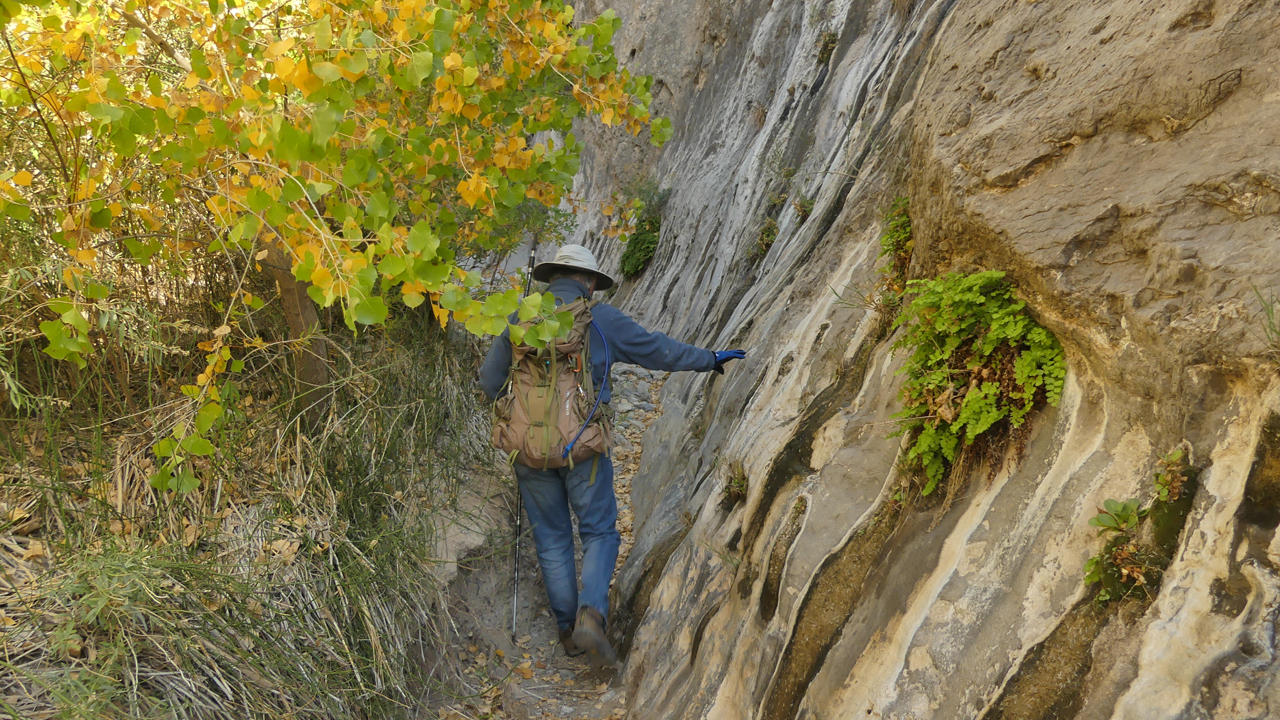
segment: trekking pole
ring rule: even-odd
[[[514,574],[512,609],[512,640],[514,644],[517,640],[517,614],[519,583],[520,551],[522,531],[523,507],[522,495],[517,477],[516,481],[517,489],[517,495],[515,552],[513,560]],[[528,296],[531,291],[533,270],[537,244],[537,238],[535,234],[532,239],[529,254],[526,282],[524,295]]]

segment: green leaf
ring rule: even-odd
[[[163,465],[154,473],[149,477],[149,484],[156,490],[160,492],[166,492],[169,488],[169,484],[172,477],[171,468],[167,465]]]
[[[369,217],[374,218],[386,218],[390,213],[390,207],[386,192],[378,191],[371,194],[365,209]]]
[[[441,9],[436,13],[434,27],[428,37],[428,41],[431,48],[437,55],[442,55],[452,47],[453,41],[451,34],[454,23],[454,14],[448,10]]]
[[[388,255],[378,264],[378,272],[382,275],[390,278],[394,278],[402,274],[407,269],[407,263],[404,257],[392,255]]]
[[[354,74],[363,74],[368,68],[368,59],[366,53],[362,50],[358,50],[350,55],[339,60],[339,64],[346,70]]]
[[[326,84],[335,82],[343,78],[342,70],[334,63],[324,61],[315,63],[311,68],[312,72],[323,80]]]
[[[504,293],[491,295],[484,301],[482,313],[487,316],[504,319],[516,312],[519,305],[519,291],[513,288]]]
[[[518,315],[520,322],[526,322],[538,316],[541,310],[541,300],[539,294],[530,294],[522,299],[519,306]]]
[[[465,324],[466,329],[474,335],[483,337],[487,334],[488,322],[488,318],[477,315],[468,318]]]
[[[172,437],[166,437],[157,442],[153,447],[153,451],[157,457],[164,458],[172,457],[177,446],[177,444]]]
[[[425,221],[418,221],[411,229],[406,240],[406,245],[410,251],[421,255],[424,260],[430,260],[436,258],[436,252],[440,244],[440,240]]]
[[[212,443],[199,435],[189,435],[182,439],[179,447],[191,455],[204,456],[214,454],[215,448]]]
[[[315,107],[312,118],[312,141],[318,145],[325,145],[336,131],[343,118],[343,111],[330,104]]]
[[[352,313],[356,322],[367,325],[382,324],[385,320],[389,311],[382,297],[375,296],[362,299],[352,309]]]
[[[428,51],[422,51],[412,55],[409,67],[409,76],[415,87],[420,86],[423,81],[431,78],[434,73],[434,56],[432,52]]]
[[[25,222],[30,221],[32,213],[28,205],[16,202],[11,202],[5,205],[5,213],[13,219]]]
[[[61,315],[61,320],[65,323],[75,328],[81,334],[87,334],[89,330],[88,322],[78,309],[73,308],[68,310]]]
[[[129,239],[125,239],[124,243],[130,255],[142,265],[145,266],[149,264],[152,257],[161,250],[161,245],[159,241],[145,242]]]
[[[329,50],[332,45],[332,28],[329,15],[326,15],[313,25],[312,32],[317,48],[321,50]],[[315,74],[320,75],[320,73],[313,67]]]
[[[222,407],[217,403],[212,402],[207,404],[198,411],[195,420],[196,431],[200,434],[205,434],[212,428],[215,422],[223,413]]]
[[[454,285],[450,285],[444,291],[440,299],[440,304],[442,308],[455,312],[458,312],[469,306],[471,301],[470,295],[464,290]]]
[[[109,208],[103,208],[90,214],[90,224],[93,228],[102,229],[109,228],[114,219],[113,214]]]
[[[184,465],[177,476],[170,482],[170,489],[180,493],[187,493],[192,491],[199,487],[199,481],[195,476],[189,465]]]

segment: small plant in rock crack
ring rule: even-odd
[[[630,279],[640,274],[647,266],[655,254],[660,234],[660,218],[655,215],[644,218],[637,223],[635,231],[626,242],[620,261],[620,270],[625,278]]]
[[[820,38],[819,42],[818,67],[828,64],[838,44],[838,36],[832,32],[824,32]]]
[[[909,212],[909,199],[905,196],[894,199],[884,217],[884,228],[881,233],[879,258],[888,258],[889,262],[879,270],[884,276],[878,291],[888,306],[896,306],[906,286],[908,269],[913,249],[913,240],[911,220]]]
[[[723,491],[722,505],[726,508],[732,508],[747,497],[748,487],[748,477],[741,460],[735,460],[728,465],[726,479]]]
[[[1156,494],[1159,501],[1163,503],[1176,502],[1181,498],[1189,478],[1189,466],[1184,457],[1184,449],[1180,446],[1157,461],[1157,471],[1155,477]]]
[[[1198,473],[1189,463],[1190,446],[1185,442],[1157,460],[1154,476],[1154,499],[1149,507],[1141,509],[1139,500],[1133,499],[1123,502],[1108,498],[1089,521],[1090,526],[1098,528],[1100,535],[1111,536],[1099,553],[1085,562],[1085,579],[1087,585],[1100,584],[1095,600],[1100,604],[1126,597],[1140,590],[1146,599],[1152,597],[1163,573],[1170,563],[1192,502]],[[1148,530],[1140,530],[1144,524],[1152,525]]]
[[[777,221],[772,218],[766,218],[760,229],[757,241],[753,248],[752,257],[760,258],[767,254],[777,237],[779,232],[779,227]]]
[[[891,261],[878,270],[882,277],[869,291],[847,285],[843,294],[832,289],[837,298],[836,304],[840,306],[887,313],[896,311],[901,302],[902,295],[906,288],[906,279],[913,247],[911,221],[909,213],[909,200],[905,196],[896,198],[884,213],[880,242],[881,250],[876,259],[889,257]]]
[[[1157,582],[1167,561],[1154,551],[1135,539],[1138,528],[1147,511],[1141,509],[1137,498],[1122,502],[1107,498],[1096,516],[1090,519],[1089,524],[1098,528],[1101,535],[1113,535],[1100,553],[1086,562],[1084,580],[1088,585],[1101,584],[1095,599],[1099,603],[1128,596],[1139,589],[1150,598],[1149,585]]]
[[[1255,286],[1253,290],[1258,299],[1263,311],[1262,326],[1263,336],[1267,346],[1264,352],[1265,357],[1273,362],[1280,363],[1280,315],[1277,311],[1277,299],[1274,294],[1269,300],[1263,296],[1262,292]]]
[[[812,213],[815,202],[813,198],[808,197],[804,195],[800,195],[792,199],[791,203],[801,222],[805,222]]]
[[[1088,522],[1091,526],[1100,528],[1100,535],[1108,532],[1131,533],[1136,530],[1141,519],[1146,515],[1147,511],[1140,509],[1138,499],[1131,499],[1122,503],[1112,499],[1104,500],[1104,506],[1099,509],[1099,513]]]
[[[904,329],[894,348],[912,351],[899,373],[907,376],[901,394],[905,409],[894,416],[902,421],[896,434],[907,434],[914,439],[903,463],[924,470],[923,496],[932,493],[964,448],[999,424],[1019,428],[1039,402],[1057,406],[1062,394],[1066,369],[1063,349],[1055,337],[1026,314],[1024,302],[1016,299],[1002,271],[988,271],[968,275],[956,273],[933,279],[909,281],[907,291],[917,295],[893,324]]]

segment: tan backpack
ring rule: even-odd
[[[568,337],[542,348],[512,343],[512,364],[504,394],[495,404],[492,445],[507,455],[510,461],[542,469],[570,467],[597,454],[607,452],[611,446],[611,428],[593,385],[588,332],[600,330],[592,324],[591,303],[584,298],[562,307],[574,315],[574,323]],[[606,344],[606,366],[609,357]]]

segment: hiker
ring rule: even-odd
[[[479,373],[482,389],[496,403],[495,446],[512,454],[518,486],[530,521],[539,562],[564,651],[571,657],[587,652],[595,664],[613,665],[617,658],[605,635],[609,588],[620,544],[608,422],[601,404],[609,404],[608,371],[612,364],[627,363],[661,371],[715,371],[722,374],[726,362],[746,357],[742,350],[713,351],[678,342],[659,332],[650,332],[613,306],[590,304],[593,293],[613,287],[614,279],[599,270],[592,252],[582,245],[561,246],[553,261],[538,263],[531,277],[547,283],[559,306],[575,312],[575,323],[568,339],[557,342],[557,353],[523,346],[514,349],[507,332],[493,341]],[[570,506],[578,519],[578,532],[583,545],[582,592],[578,591]],[[548,423],[540,420],[554,412],[560,415]],[[580,372],[584,355],[590,372]],[[570,423],[562,415],[578,414]]]

